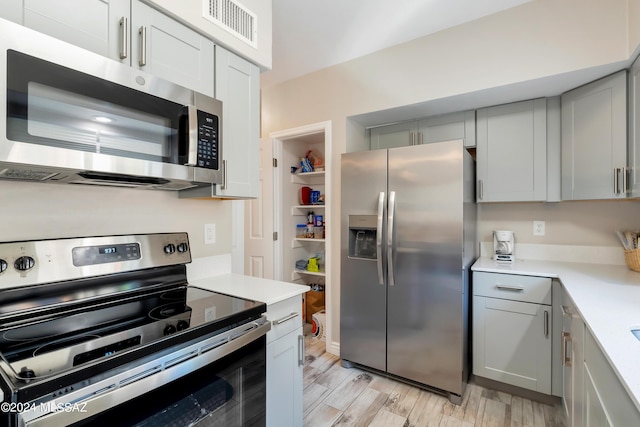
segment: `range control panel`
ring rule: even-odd
[[[0,290],[22,286],[53,282],[156,267],[185,264],[192,262],[187,233],[158,233],[153,234],[54,239],[37,241],[0,242]]]

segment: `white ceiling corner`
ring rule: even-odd
[[[262,73],[261,86],[267,87],[395,45],[415,39],[525,3],[532,0],[402,0],[396,1],[366,0],[273,0],[273,59],[272,70]]]

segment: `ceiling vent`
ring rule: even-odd
[[[257,16],[252,12],[238,2],[233,0],[203,0],[203,14],[204,18],[219,26],[251,46],[257,49]]]

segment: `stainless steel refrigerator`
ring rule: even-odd
[[[383,372],[426,388],[432,388],[448,394],[451,401],[459,404],[469,373],[469,269],[477,255],[474,162],[460,140],[439,143],[343,154],[341,165],[341,260],[340,351],[344,366],[355,364]]]

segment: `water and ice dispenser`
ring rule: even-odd
[[[352,258],[372,259],[376,259],[377,215],[349,215],[349,237],[348,256]]]

